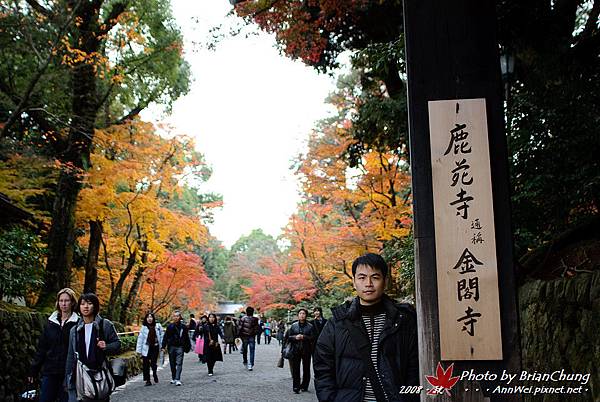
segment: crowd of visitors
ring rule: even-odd
[[[160,352],[168,353],[172,384],[180,387],[185,353],[193,351],[198,355],[200,363],[207,365],[208,376],[214,376],[216,362],[222,362],[227,352],[240,351],[244,368],[251,372],[254,368],[257,344],[270,345],[273,337],[277,339],[282,358],[288,359],[292,378],[292,392],[298,393],[307,391],[311,380],[311,360],[315,378],[315,389],[319,401],[348,401],[365,402],[394,400],[391,396],[398,395],[400,386],[418,385],[416,314],[411,306],[394,303],[384,292],[389,269],[382,257],[376,254],[367,254],[356,259],[352,265],[352,276],[356,297],[332,309],[332,317],[325,320],[321,307],[313,307],[311,321],[307,308],[300,308],[293,322],[256,316],[254,308],[249,305],[239,317],[226,316],[221,319],[213,313],[202,315],[197,322],[193,313],[186,324],[180,311],[172,311],[170,324],[164,329],[152,312],[145,314],[137,339],[136,352],[142,357],[144,385],[158,384],[157,363]],[[106,357],[119,353],[120,340],[112,322],[99,316],[100,302],[94,293],[86,293],[77,299],[73,290],[66,288],[58,292],[54,311],[50,316],[39,341],[28,379],[31,383],[40,376],[40,402],[109,401],[111,393],[115,388],[114,370]],[[409,394],[402,401],[413,401]]]

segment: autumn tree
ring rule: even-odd
[[[250,273],[251,286],[243,287],[248,299],[249,304],[255,306],[262,312],[279,309],[291,309],[300,302],[312,299],[316,292],[316,288],[313,285],[308,274],[297,261],[294,261],[283,254],[277,257],[272,256],[261,258],[259,263],[266,272],[262,273]]]
[[[46,140],[61,167],[53,205],[52,222],[48,238],[48,251],[44,295],[49,296],[69,283],[73,256],[75,208],[83,177],[90,166],[90,155],[95,129],[122,122],[135,116],[152,102],[163,103],[167,105],[188,89],[188,68],[181,56],[181,37],[173,22],[168,2],[132,0],[109,1],[58,0],[41,3],[33,0],[27,2],[4,0],[0,4],[0,38],[2,50],[0,65],[0,115],[6,119],[2,129],[2,137],[10,136],[19,139],[29,130],[35,131],[37,136]]]
[[[140,289],[140,300],[142,304],[141,309],[159,314],[167,308],[180,307],[185,307],[191,310],[197,310],[209,304],[207,299],[203,297],[208,289],[213,285],[213,281],[207,276],[200,255],[180,251],[175,253],[168,252],[164,261],[149,268]]]
[[[212,195],[209,202],[201,204],[200,199],[207,200],[209,195],[195,197],[185,196],[191,192],[199,192],[198,186],[210,177],[211,172],[189,138],[180,136],[165,139],[157,135],[152,124],[135,121],[97,131],[94,151],[92,157],[94,168],[85,179],[86,186],[81,192],[77,218],[81,225],[89,226],[89,235],[84,238],[88,243],[88,254],[84,287],[91,291],[96,282],[99,251],[103,249],[105,266],[110,284],[107,316],[127,322],[128,313],[138,294],[149,266],[163,263],[168,253],[187,250],[191,252],[195,244],[202,244],[207,241],[208,231],[201,221],[201,211],[218,205],[219,197]]]
[[[542,245],[558,233],[598,216],[600,185],[598,178],[598,126],[597,122],[600,40],[600,0],[583,0],[550,2],[505,0],[497,3],[498,37],[502,52],[515,56],[515,71],[507,80],[507,130],[509,137],[513,210],[517,243],[517,255],[523,255],[529,249]],[[400,0],[377,1],[367,0],[345,1],[313,0],[291,2],[263,0],[258,1],[236,1],[235,13],[265,31],[273,33],[282,53],[292,58],[297,58],[321,71],[334,71],[337,66],[337,56],[344,51],[350,51],[354,68],[362,69],[361,85],[354,88],[358,96],[354,109],[353,141],[349,146],[350,154],[356,162],[366,150],[383,146],[392,151],[406,145],[405,68],[404,60],[403,13]],[[381,84],[386,96],[377,96],[377,86]]]

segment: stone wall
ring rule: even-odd
[[[564,369],[565,373],[591,373],[590,382],[582,387],[588,391],[582,395],[567,397],[563,395],[551,395],[537,396],[527,400],[549,402],[569,400],[600,402],[600,270],[589,273],[578,273],[575,277],[545,281],[533,281],[520,286],[519,293],[523,369],[529,372],[548,373],[558,370]]]

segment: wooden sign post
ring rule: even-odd
[[[438,362],[447,367],[454,362],[454,377],[469,369],[477,373],[519,373],[520,355],[510,219],[506,140],[504,133],[501,78],[495,30],[495,3],[489,0],[404,0],[406,55],[408,78],[409,126],[414,217],[415,265],[421,377],[435,375]],[[473,382],[460,381],[451,391],[451,395],[437,395],[435,401],[454,401],[521,400],[519,395],[495,395],[487,391],[498,382],[484,380]],[[423,401],[431,397],[421,393]]]

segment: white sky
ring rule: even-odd
[[[299,201],[297,181],[289,169],[292,160],[304,147],[310,131],[316,121],[328,115],[332,108],[324,103],[325,97],[335,89],[335,80],[329,76],[317,74],[314,69],[279,55],[271,35],[261,34],[248,36],[240,35],[222,40],[214,52],[194,43],[206,43],[209,29],[222,23],[226,26],[235,25],[234,18],[224,18],[231,8],[227,0],[172,0],[173,11],[184,36],[187,61],[191,64],[193,79],[190,93],[175,103],[172,115],[162,120],[175,127],[176,132],[195,137],[198,150],[203,153],[213,169],[213,175],[204,190],[223,194],[224,208],[215,213],[215,222],[209,226],[211,233],[229,247],[241,236],[256,228],[261,228],[267,233],[277,237]],[[142,118],[155,121],[160,117],[150,109]]]

